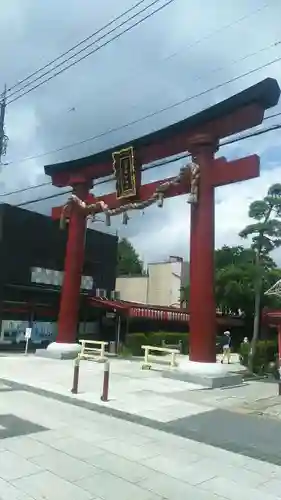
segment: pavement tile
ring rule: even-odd
[[[16,454],[9,451],[0,451],[0,477],[3,479],[8,481],[37,473],[41,471],[40,467],[39,467],[25,459]]]
[[[103,450],[91,443],[88,443],[79,439],[67,437],[60,439],[53,442],[51,446],[55,449],[71,456],[75,458],[82,459],[86,459],[95,455],[103,452]]]
[[[252,488],[240,483],[239,479],[236,481],[232,481],[227,478],[223,477],[216,477],[212,479],[201,484],[199,488],[208,492],[208,494],[216,494],[228,500],[277,500],[280,498],[273,494],[267,493],[265,489],[263,491],[260,487],[256,488]],[[279,493],[280,491],[280,482],[279,484]],[[237,475],[240,473],[237,471]]]
[[[58,440],[66,438],[73,436],[73,430],[69,427],[61,429],[61,428],[49,430],[50,431],[40,432],[36,433],[36,435],[31,435],[30,438],[40,442],[47,445],[50,445]]]
[[[248,457],[244,457],[245,461],[243,466],[245,470],[249,470],[255,472],[256,472],[262,476],[265,480],[276,479],[280,481],[281,483],[281,467],[277,465],[259,460],[252,459]]]
[[[42,455],[30,459],[34,464],[39,466],[43,470],[47,470],[66,480],[73,482],[99,472],[99,469],[97,469],[93,466],[88,463],[83,462],[75,458],[64,453],[50,448],[47,452]]]
[[[254,488],[257,487],[267,479],[267,476],[263,477],[262,472],[255,472],[240,466],[236,466],[230,465],[226,462],[224,462],[221,458],[216,461],[209,459],[203,459],[196,463],[197,464],[192,464],[190,468],[195,470],[198,468],[209,472],[210,477],[206,479],[209,479],[220,476],[230,480],[238,483],[242,487],[246,486]]]
[[[202,466],[202,460],[198,457],[193,456],[193,460],[190,456],[190,460],[184,460],[177,456],[177,450],[174,450],[173,459],[171,459],[171,456],[159,456],[155,458],[149,459],[146,460],[146,466],[156,471],[165,474],[174,478],[188,483],[192,485],[196,485],[201,483],[215,476],[212,470],[209,469]]]
[[[99,455],[97,455],[91,458],[87,458],[86,461],[99,469],[110,473],[121,478],[133,483],[140,481],[150,475],[151,472],[149,468],[139,463],[131,461],[121,457],[109,452],[106,452]]]
[[[271,495],[275,497],[273,498],[280,499],[281,497],[281,480],[279,479],[271,479],[263,484],[260,488],[260,492],[265,495],[265,497],[270,494]]]
[[[2,479],[0,479],[0,499],[3,500],[34,500],[33,498],[22,491],[21,491]]]
[[[112,439],[103,443],[99,443],[98,446],[99,448],[113,453],[124,458],[131,460],[135,460],[135,461],[153,457],[159,454],[154,448],[154,443],[148,444],[141,446],[137,446],[133,444],[128,445],[125,440],[120,442],[118,439]]]
[[[160,500],[159,497],[151,492],[125,480],[107,472],[101,472],[101,473],[77,482],[79,486],[84,488],[92,494],[97,496],[105,500]]]
[[[0,449],[8,450],[22,457],[27,459],[48,453],[51,449],[50,447],[30,437],[26,436],[21,436],[19,437],[7,438],[1,441],[0,442]]]
[[[150,477],[143,480],[137,484],[148,490],[161,497],[166,498],[170,500],[181,500],[185,499],[196,500],[219,500],[217,496],[208,492],[201,490],[196,486],[191,485],[162,473],[151,471]]]
[[[78,486],[63,479],[47,471],[45,471],[40,473],[18,479],[13,481],[13,485],[32,497],[34,500],[93,500],[98,495],[94,495],[82,489]]]

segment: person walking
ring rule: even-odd
[[[221,361],[222,365],[223,364],[225,359],[227,360],[228,364],[230,364],[231,352],[231,338],[230,331],[225,331],[223,335],[222,342],[223,351],[223,355]]]

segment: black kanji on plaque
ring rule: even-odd
[[[116,180],[116,195],[117,199],[128,198],[133,197],[137,195],[137,173],[136,168],[134,151],[133,147],[128,147],[112,154],[113,160],[113,167],[114,173]]]

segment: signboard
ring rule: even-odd
[[[31,331],[31,335],[30,340],[36,344],[40,344],[45,341],[51,342],[54,341],[57,335],[57,324],[53,322],[33,322],[31,330],[29,321],[11,320],[2,320],[0,343],[11,344],[17,343],[18,344],[26,340],[26,332],[29,328]]]
[[[40,345],[44,342],[54,342],[57,336],[57,323],[53,322],[35,321],[32,323],[32,327],[31,329],[29,321],[11,320],[2,320],[2,323],[0,333],[0,344],[18,344],[27,340],[26,333],[30,334],[29,340],[34,344]],[[87,322],[79,324],[79,335],[100,335],[99,322],[95,321],[96,322]]]
[[[28,353],[28,349],[29,341],[31,338],[32,332],[32,328],[28,327],[27,327],[25,331],[25,338],[26,342],[25,349],[25,355],[29,354]]]
[[[25,333],[25,339],[27,340],[31,339],[32,329],[33,328],[28,328],[30,327],[26,328]]]
[[[112,312],[106,312],[106,318],[110,319],[114,319],[116,317],[116,313]]]
[[[114,152],[112,155],[113,161],[113,169],[116,180],[116,195],[117,199],[129,198],[137,195],[137,183],[135,158],[133,146],[128,148],[123,149],[118,152]]]
[[[61,287],[63,282],[64,272],[56,270],[49,269],[38,267],[31,267],[31,282],[33,283],[49,285],[59,287]],[[89,276],[81,276],[81,290],[91,290],[93,287],[93,277]]]

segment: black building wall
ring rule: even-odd
[[[1,264],[0,277],[1,284],[14,284],[29,285],[31,277],[30,273],[31,267],[39,267],[63,271],[67,237],[67,230],[60,230],[58,222],[46,216],[3,203],[0,207],[0,260]],[[83,274],[93,277],[96,287],[111,290],[115,288],[117,254],[117,237],[92,230],[87,230],[85,249],[85,260]]]

